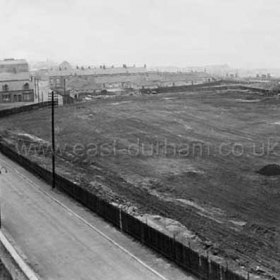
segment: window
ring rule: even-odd
[[[8,85],[6,84],[2,86],[2,90],[4,91],[8,91],[9,89]]]
[[[33,96],[30,92],[30,94],[24,94],[23,97],[23,101],[33,101]]]
[[[60,79],[58,77],[56,80],[56,84],[60,84]]]
[[[29,90],[29,83],[25,83],[23,86],[24,91],[25,90]]]
[[[16,102],[18,102],[18,95],[14,95],[13,101]]]
[[[4,94],[2,97],[2,101],[5,102],[10,102],[10,94]]]

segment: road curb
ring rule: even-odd
[[[5,236],[3,232],[0,229],[0,241],[12,258],[16,263],[20,269],[29,280],[40,280],[33,270],[29,267],[19,254],[18,254],[13,246],[10,242]]]

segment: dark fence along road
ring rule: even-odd
[[[50,107],[52,104],[52,102],[50,101],[45,101],[47,102],[36,103],[29,105],[18,107],[8,109],[0,110],[0,118],[7,117],[7,116],[23,112],[31,111],[34,110],[46,107]],[[59,105],[58,104],[57,100],[56,102],[55,100],[55,106]]]
[[[210,260],[194,251],[190,248],[170,237],[146,224],[141,221],[86,190],[57,174],[56,179],[56,185],[58,189],[69,195],[84,205],[91,210],[99,215],[119,229],[133,237],[143,244],[153,249],[174,262],[186,271],[191,273],[200,279],[205,280],[247,280],[247,279],[226,268],[221,265]],[[18,154],[4,144],[0,143],[0,151],[5,155],[22,166],[27,170],[38,176],[48,183],[52,184],[52,176],[51,172],[43,168],[37,164]]]

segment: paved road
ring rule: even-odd
[[[38,275],[43,279],[104,280],[116,279],[120,280],[165,279],[193,279],[178,269],[121,233],[106,224],[103,220],[84,209],[75,202],[58,192],[54,192],[45,184],[0,154],[0,165],[8,167],[8,173],[0,175],[2,218],[3,230],[15,244],[16,248]],[[111,243],[112,238],[118,245]],[[160,274],[153,273],[159,270]],[[141,260],[136,260],[134,256]],[[132,255],[128,254],[127,249]]]

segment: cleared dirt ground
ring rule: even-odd
[[[265,165],[272,163],[280,163],[280,101],[275,97],[268,98],[248,91],[216,91],[209,89],[209,91],[175,93],[147,96],[109,98],[56,109],[56,139],[61,148],[64,160],[58,165],[61,172],[83,183],[94,191],[109,197],[114,201],[137,207],[136,213],[160,215],[178,221],[191,231],[203,245],[203,249],[218,260],[224,259],[231,265],[237,264],[253,272],[280,277],[280,254],[279,250],[280,238],[280,177],[265,177],[255,172]],[[50,141],[50,109],[43,109],[1,119],[1,130],[12,129],[30,134]],[[36,142],[37,140],[22,134],[18,138]],[[36,156],[42,163],[49,165],[50,159]],[[2,133],[5,137],[11,137],[10,133]]]

